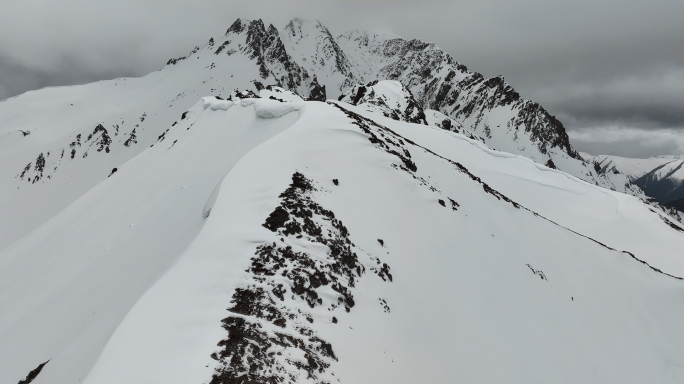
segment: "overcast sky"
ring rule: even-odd
[[[123,76],[140,76],[162,67],[169,58],[183,55],[212,36],[219,36],[238,17],[259,18],[280,28],[295,16],[318,19],[337,35],[349,29],[390,30],[406,38],[418,38],[436,43],[460,62],[488,77],[501,75],[525,97],[539,102],[564,123],[576,148],[594,154],[613,154],[636,157],[684,153],[684,0],[398,0],[348,1],[306,0],[60,0],[4,0],[0,16],[0,99],[45,86],[77,84]]]

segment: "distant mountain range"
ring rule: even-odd
[[[656,200],[662,205],[683,211],[684,205],[682,204],[684,196],[684,170],[682,166],[684,162],[684,156],[671,155],[650,157],[646,159],[628,158],[608,155],[594,156],[583,154],[584,158],[595,163],[602,174],[614,174],[625,175],[633,185],[640,187],[646,195]]]

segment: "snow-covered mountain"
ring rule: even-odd
[[[640,187],[646,195],[667,207],[671,208],[668,212],[675,217],[680,217],[681,214],[673,212],[672,208],[684,213],[684,204],[674,202],[684,198],[684,190],[681,185],[684,177],[681,170],[682,162],[682,156],[674,155],[655,156],[645,159],[621,157],[612,155],[605,155],[593,156],[586,154],[582,154],[585,160],[594,163],[597,170],[608,178],[614,179],[616,183],[625,178],[627,183]]]
[[[657,167],[639,178],[635,180],[635,184],[639,186],[650,196],[665,204],[677,200],[684,198],[684,160],[673,160]]]
[[[622,174],[629,178],[629,180],[633,181],[643,176],[654,169],[673,161],[678,160],[678,156],[654,156],[646,159],[634,158],[630,158],[612,155],[603,155],[593,156],[582,153],[583,158],[588,161],[594,163],[598,163],[601,173],[605,173]]]
[[[147,76],[33,91],[0,103],[0,383],[179,383],[616,382],[620,383],[684,381],[684,281],[684,228],[659,208],[644,204],[641,198],[599,187],[615,184],[572,150],[562,126],[535,103],[520,98],[506,83],[481,79],[433,45],[386,34],[351,32],[335,37],[319,23],[294,20],[283,29],[240,19],[224,34]]]

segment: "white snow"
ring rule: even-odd
[[[595,161],[608,171],[610,171],[614,168],[634,180],[642,176],[660,166],[671,162],[676,159],[664,156],[656,156],[644,159],[623,157],[610,155],[599,155],[591,158],[591,161]]]
[[[654,271],[624,253],[616,252],[484,192],[482,186],[457,170],[449,163],[414,146],[408,147],[418,167],[417,175],[428,181],[438,192],[390,165],[397,159],[377,149],[335,107],[310,102],[295,125],[251,151],[227,174],[208,222],[175,266],[133,307],[112,338],[85,382],[102,384],[126,382],[208,382],[217,363],[207,357],[217,350],[216,343],[226,337],[219,320],[227,316],[231,292],[249,278],[245,271],[257,245],[272,242],[273,234],[261,226],[296,170],[317,182],[317,199],[346,225],[358,250],[381,258],[392,266],[393,282],[384,282],[369,273],[354,290],[357,303],[350,313],[300,308],[312,314],[317,335],[331,343],[338,360],[322,378],[356,383],[437,382],[661,382],[684,379],[680,366],[684,359],[682,326],[684,283]],[[518,157],[483,151],[480,144],[453,133],[377,118],[392,129],[433,150],[450,149],[450,155],[495,188],[509,186],[504,194],[526,191],[530,196],[523,204],[546,198],[567,202],[568,194],[585,195],[571,206],[594,211],[594,218],[615,208],[600,209],[600,194],[619,196]],[[653,216],[648,210],[625,209],[622,218]],[[458,212],[437,203],[437,199],[454,198],[460,205]],[[288,238],[293,246],[314,250],[317,245]],[[378,303],[378,297],[387,301],[391,311],[387,314]],[[671,254],[681,247],[682,235],[677,243],[670,243]],[[540,213],[562,215],[568,212],[547,210]],[[629,197],[625,206],[636,205],[639,200]],[[653,221],[652,226],[665,232],[666,226]],[[331,324],[330,317],[337,316],[339,324]],[[373,264],[360,252],[368,268]],[[288,298],[287,305],[298,306],[297,302]],[[544,281],[531,268],[546,275]],[[300,375],[299,382],[310,382]]]
[[[0,383],[17,383],[40,364],[50,360],[32,384],[209,383],[219,363],[210,357],[228,335],[222,326],[236,288],[259,283],[247,270],[258,246],[275,242],[309,254],[313,260],[327,260],[327,247],[306,237],[282,236],[261,226],[279,204],[296,171],[314,182],[312,198],[344,224],[364,272],[351,290],[356,305],[348,311],[326,305],[337,300],[337,293],[327,285],[317,289],[324,306],[310,307],[295,296],[285,294],[283,306],[310,316],[314,323],[289,319],[286,328],[249,315],[267,331],[298,335],[296,327],[305,326],[331,345],[337,359],[314,380],[290,366],[298,382],[395,383],[415,382],[446,383],[651,383],[684,382],[684,282],[669,275],[684,276],[684,233],[665,223],[666,216],[635,197],[597,187],[522,156],[535,147],[523,138],[513,143],[500,136],[484,143],[444,129],[392,120],[367,106],[307,101],[281,88],[261,89],[259,98],[228,98],[236,90],[255,90],[254,78],[266,85],[278,82],[271,73],[264,79],[255,62],[237,48],[245,46],[244,35],[230,35],[196,51],[188,58],[147,76],[35,91],[0,102],[0,295]],[[363,79],[384,64],[371,48],[396,36],[353,32],[335,39],[304,33],[284,42],[290,55],[323,58],[326,65],[309,64],[332,94],[355,84],[341,84],[340,70],[329,67],[333,41],[351,57],[349,73]],[[651,163],[611,159],[630,170],[604,184],[618,185]],[[587,176],[586,164],[555,153],[556,167]],[[335,105],[372,119],[370,134]],[[386,101],[395,103],[402,92],[389,82],[379,83]],[[383,281],[374,271],[377,259],[391,267],[392,281]],[[292,350],[274,359],[305,361],[303,351]],[[111,138],[110,150],[97,150],[103,138],[100,123]],[[493,110],[489,122],[503,121],[511,111]],[[426,109],[428,123],[435,126],[444,115]],[[40,153],[46,162],[42,175],[35,167]],[[227,38],[232,40],[221,53],[215,54]],[[626,252],[664,272],[658,273]],[[412,162],[417,171],[401,170]]]

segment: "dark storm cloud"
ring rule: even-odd
[[[642,158],[653,156],[674,154],[681,153],[678,148],[684,148],[684,137],[679,130],[670,129],[647,130],[610,126],[573,130],[569,132],[570,137],[577,150],[591,154],[603,154]]]
[[[683,147],[659,144],[643,151],[638,141],[627,140],[617,148],[607,135],[646,130],[654,134],[666,128],[675,133],[684,130],[684,22],[684,0],[562,0],[433,0],[417,1],[241,0],[128,0],[108,1],[65,0],[58,2],[43,0],[4,0],[0,21],[0,98],[48,85],[71,84],[121,76],[138,76],[160,68],[168,58],[183,55],[212,36],[221,35],[236,17],[259,18],[280,27],[295,16],[320,19],[335,35],[352,28],[390,30],[402,36],[435,42],[462,63],[488,77],[501,75],[525,97],[538,101],[565,123],[579,145],[599,153],[603,142],[605,148],[623,153],[682,152]],[[595,141],[584,133],[594,131]]]

